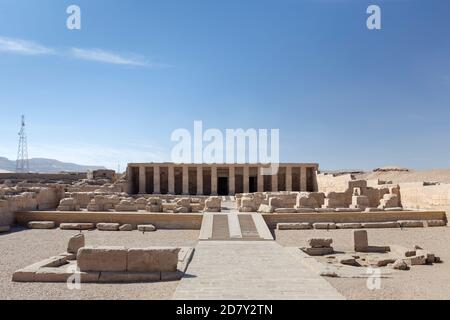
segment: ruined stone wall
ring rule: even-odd
[[[9,189],[2,189],[3,194],[0,199],[0,225],[11,225],[14,221],[14,213],[21,211],[50,210],[54,210],[60,201],[64,196],[64,190],[62,186],[55,186],[51,187],[43,188],[34,187],[36,188],[16,189],[13,190]]]
[[[446,211],[448,221],[450,217],[450,184],[432,184],[432,185],[422,182],[416,183],[400,183],[400,188],[401,200],[404,208],[413,209],[422,209],[441,210]]]
[[[7,226],[12,224],[13,223],[14,217],[12,211],[10,210],[8,201],[4,200],[0,200],[0,226]]]
[[[350,174],[339,175],[329,174],[317,174],[317,182],[318,192],[346,192],[349,186],[349,182],[353,180],[353,176]]]

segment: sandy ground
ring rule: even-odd
[[[408,271],[401,271],[395,272],[391,275],[381,279],[381,289],[372,291],[367,288],[366,279],[350,278],[325,278],[342,294],[349,299],[450,299],[450,228],[446,227],[439,228],[399,229],[378,229],[368,230],[369,240],[369,245],[389,245],[396,244],[411,247],[418,245],[434,253],[445,262],[439,264],[420,266],[414,266]],[[306,246],[307,239],[313,237],[328,237],[333,239],[335,250],[352,251],[352,241],[351,230],[334,230],[330,231],[314,230],[303,230],[301,231],[275,231],[277,242],[284,246]]]
[[[169,282],[134,284],[82,284],[81,290],[69,290],[65,283],[48,284],[38,283],[15,283],[11,281],[12,274],[16,270],[66,251],[68,239],[78,232],[55,229],[56,230],[24,230],[0,235],[0,300],[9,299],[49,299],[56,300],[61,299],[88,300],[99,299],[171,299],[179,281]],[[137,231],[127,232],[109,232],[93,231],[85,232],[87,245],[112,245],[132,247],[163,246],[196,246],[199,231],[189,230],[158,230],[157,232],[143,234]]]
[[[417,182],[421,181],[434,182],[450,183],[450,169],[432,169],[432,170],[401,172],[394,171],[388,172],[371,172],[359,175],[355,175],[357,179],[379,179],[383,181],[391,181],[394,183]]]

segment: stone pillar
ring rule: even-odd
[[[139,169],[139,194],[146,194],[146,173],[145,166],[140,166]]]
[[[272,192],[278,192],[278,173],[277,173],[271,176],[271,188]]]
[[[229,168],[229,189],[228,194],[231,195],[235,195],[235,167],[231,165]]]
[[[217,167],[215,166],[211,166],[211,195],[217,195]]]
[[[292,191],[292,168],[293,167],[290,166],[286,167],[286,191]]]
[[[243,168],[243,189],[244,193],[249,193],[249,166],[245,165]]]
[[[197,195],[203,195],[203,170],[202,166],[198,165],[197,168]]]
[[[174,166],[169,165],[168,170],[168,192],[169,194],[174,195],[175,193],[175,176],[174,172],[175,170]]]
[[[307,186],[306,171],[306,167],[304,166],[302,166],[300,170],[300,191],[307,191]]]
[[[257,169],[257,191],[260,192],[264,192],[264,176],[262,174],[262,169],[263,168],[259,167]]]
[[[189,195],[189,167],[187,166],[183,166],[182,169],[182,191],[183,195]]]
[[[160,168],[159,166],[155,166],[154,169],[154,194],[159,194],[161,193],[160,184]]]

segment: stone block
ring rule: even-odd
[[[161,272],[107,272],[100,272],[99,283],[124,283],[145,282],[152,282],[161,280]]]
[[[417,256],[425,256],[426,258],[426,262],[427,264],[431,264],[435,262],[435,254],[429,252],[425,250],[417,250],[416,253]]]
[[[418,255],[412,257],[404,258],[403,261],[409,266],[419,265],[423,265],[427,264],[427,256],[425,255]]]
[[[84,247],[79,250],[77,256],[77,264],[81,271],[127,271],[127,260],[128,250],[124,247],[109,247],[105,246],[103,247]]]
[[[156,227],[155,226],[150,224],[145,224],[147,225],[138,225],[137,227],[138,231],[145,232],[152,232],[156,231]]]
[[[273,213],[275,210],[276,209],[266,204],[261,204],[258,210],[256,210],[260,213]]]
[[[28,222],[28,228],[33,229],[51,229],[55,228],[55,222],[51,221],[32,221]]]
[[[391,266],[392,268],[398,270],[408,270],[409,268],[406,262],[405,262],[401,259],[397,259]]]
[[[390,245],[390,251],[394,254],[398,255],[400,258],[411,257],[416,255],[416,250],[410,249],[407,248],[399,245]]]
[[[97,229],[100,231],[118,231],[120,226],[120,224],[118,223],[98,223],[97,225]]]
[[[77,254],[79,249],[85,246],[85,236],[82,234],[77,234],[69,239],[67,251],[68,253]]]
[[[301,250],[311,256],[320,256],[332,254],[334,253],[334,249],[331,247],[325,247],[323,248],[301,248]]]
[[[309,246],[313,248],[318,248],[331,247],[331,245],[333,242],[334,241],[330,238],[311,238],[307,240]]]
[[[134,272],[173,272],[177,270],[179,248],[152,247],[154,248],[130,248],[128,251],[127,270]]]
[[[278,223],[277,225],[277,229],[280,230],[302,230],[311,229],[312,227],[310,223]]]
[[[361,223],[337,223],[336,226],[339,229],[361,229],[362,227]]]
[[[353,256],[349,255],[341,255],[337,257],[337,261],[342,264],[346,265],[355,266],[360,266],[359,264]]]
[[[94,224],[92,223],[61,223],[60,225],[60,229],[63,230],[91,230],[95,228]]]
[[[125,225],[121,225],[119,228],[120,231],[132,231],[133,229],[132,225],[130,224],[123,224]]]
[[[443,220],[427,220],[423,223],[428,227],[443,227],[447,225],[445,221]]]
[[[275,208],[275,213],[281,214],[296,213],[297,213],[297,209],[293,208],[277,208],[276,210]]]
[[[331,222],[318,222],[313,224],[314,229],[336,229],[336,224]]]
[[[402,228],[417,228],[424,227],[424,225],[423,221],[417,220],[399,220],[398,222]]]
[[[354,230],[352,234],[353,236],[353,240],[354,250],[357,252],[366,252],[366,251],[368,247],[368,238],[367,231],[365,230]]]
[[[399,228],[400,226],[401,225],[397,222],[370,222],[366,223],[362,223],[362,227],[365,228]]]

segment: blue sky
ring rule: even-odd
[[[15,159],[21,114],[26,114],[30,157],[44,157],[85,164],[105,165],[115,170],[119,162],[123,169],[127,162],[167,161],[174,143],[170,141],[171,132],[178,128],[192,129],[194,120],[202,120],[205,128],[280,128],[280,154],[282,162],[319,162],[323,169],[356,168],[368,169],[385,165],[398,165],[420,169],[450,166],[450,2],[434,0],[365,1],[361,0],[272,0],[219,1],[77,0],[0,0],[0,155]],[[369,31],[366,27],[366,9],[369,4],[378,4],[382,11],[382,31]],[[82,12],[82,30],[67,30],[65,9],[72,4],[80,5]]]

